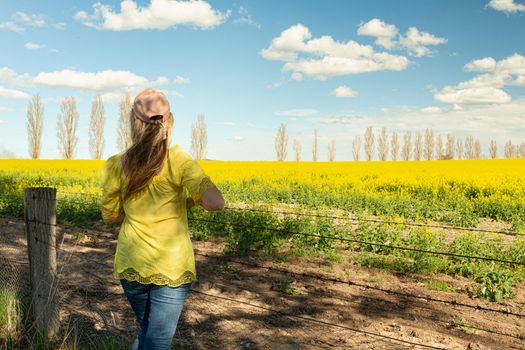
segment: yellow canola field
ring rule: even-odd
[[[320,190],[338,193],[342,190],[355,190],[390,193],[401,193],[411,188],[420,187],[435,191],[442,190],[474,189],[484,195],[498,195],[508,199],[518,200],[525,198],[525,159],[498,159],[488,160],[384,162],[246,162],[200,161],[200,164],[217,184],[226,183],[230,184],[252,182],[275,189],[297,185],[312,185]],[[104,161],[90,160],[39,160],[14,159],[0,161],[0,176],[10,175],[21,180],[20,186],[26,186],[46,184],[58,187],[98,193],[99,173]]]

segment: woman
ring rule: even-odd
[[[131,114],[131,130],[132,146],[123,153],[112,156],[106,161],[101,174],[103,186],[102,217],[106,224],[122,224],[119,233],[114,265],[114,277],[120,280],[123,289],[140,325],[140,331],[132,346],[132,350],[170,349],[180,314],[192,282],[196,279],[194,256],[188,228],[186,210],[197,204],[210,211],[224,208],[224,200],[220,192],[198,164],[177,145],[170,148],[173,119],[168,101],[162,92],[152,89],[146,89],[135,98]]]

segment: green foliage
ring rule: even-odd
[[[428,288],[433,290],[440,291],[444,291],[446,292],[454,290],[449,286],[448,282],[431,279],[427,281],[426,280],[425,284]]]
[[[289,295],[302,295],[306,294],[306,293],[293,287],[292,285],[292,281],[285,277],[281,277],[277,284],[277,289],[281,292],[285,293]]]
[[[23,309],[23,301],[15,292],[7,288],[0,288],[0,339],[7,339],[16,337],[20,335],[22,331]]]
[[[416,249],[422,251],[406,251],[404,254],[414,260],[414,262],[410,269],[412,272],[421,273],[435,273],[444,271],[446,268],[446,260],[441,256],[427,253],[423,251],[442,252],[444,249],[443,237],[425,228],[415,228],[410,231],[408,238],[406,242],[406,247]]]
[[[507,271],[496,269],[492,265],[491,268],[482,275],[477,278],[476,281],[481,284],[481,285],[477,293],[478,296],[482,297],[491,301],[499,301],[503,299],[513,298],[515,296],[512,290],[513,278]]]
[[[382,245],[395,246],[402,246],[403,238],[402,228],[400,225],[390,224],[378,225],[370,222],[360,221],[357,231],[357,237],[360,241],[373,243],[375,244],[360,244],[360,249],[363,251],[386,254],[400,255],[400,250],[395,248],[387,247]]]

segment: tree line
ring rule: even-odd
[[[64,159],[73,159],[78,143],[77,131],[79,118],[79,114],[75,97],[71,96],[62,99],[57,117],[56,127],[59,152]],[[36,159],[40,157],[42,142],[42,135],[44,124],[44,107],[40,95],[34,95],[28,103],[27,112],[27,125],[29,153],[30,158]],[[93,98],[89,124],[89,148],[91,159],[102,159],[105,145],[104,134],[106,115],[102,97],[98,95]],[[117,131],[117,146],[120,152],[127,150],[132,144],[131,129],[131,119],[132,101],[129,94],[124,94],[121,98],[119,106],[119,117]],[[207,152],[207,131],[204,114],[199,114],[196,124],[192,125],[191,144],[191,153],[195,159],[205,159]]]
[[[481,142],[472,136],[468,136],[463,139],[448,133],[446,135],[438,134],[431,128],[427,128],[423,131],[405,131],[401,138],[395,130],[389,135],[385,127],[381,128],[376,134],[371,126],[365,129],[364,135],[356,135],[352,141],[352,155],[354,161],[359,161],[363,149],[366,161],[371,161],[376,153],[378,160],[385,161],[389,159],[393,161],[402,160],[426,160],[479,159],[483,158]],[[274,142],[277,161],[284,161],[287,155],[288,137],[286,124],[281,124],[276,134]],[[525,158],[525,142],[516,145],[509,139],[505,144],[503,150],[504,158]],[[318,161],[319,138],[317,129],[313,131],[312,146],[312,161]],[[299,140],[293,139],[293,146],[295,161],[302,161],[302,148]],[[328,161],[334,161],[336,156],[336,149],[335,138],[328,142]],[[498,148],[496,140],[491,140],[488,148],[489,158],[494,159],[498,157]]]
[[[450,134],[436,134],[432,128],[428,128],[423,131],[405,131],[401,137],[395,130],[389,134],[384,126],[376,134],[371,126],[365,129],[364,135],[356,135],[352,141],[352,156],[354,161],[359,161],[363,150],[366,161],[371,161],[375,154],[380,161],[393,160],[424,160],[479,159],[483,157],[480,140],[469,135],[463,139]],[[74,96],[62,98],[56,126],[59,152],[64,159],[73,159],[78,142],[77,129],[79,117]],[[27,124],[29,153],[30,157],[35,159],[40,157],[44,122],[44,107],[40,95],[34,95],[28,103],[27,112]],[[94,96],[92,103],[89,126],[89,149],[92,159],[102,159],[105,145],[104,130],[106,119],[104,104],[101,96]],[[119,117],[117,131],[117,148],[122,152],[131,147],[131,117],[132,101],[130,95],[126,93],[121,98],[119,106]],[[191,153],[194,158],[200,160],[206,158],[208,146],[207,139],[207,129],[204,114],[199,114],[191,132]],[[288,136],[286,124],[281,124],[274,140],[277,161],[283,161],[287,158]],[[525,158],[525,142],[516,145],[509,139],[503,147],[503,158]],[[312,148],[312,161],[319,161],[319,140],[318,129],[313,131]],[[302,161],[302,147],[299,139],[293,139],[293,155],[296,161]],[[328,161],[336,161],[336,139],[331,139],[327,146]],[[488,149],[489,158],[498,158],[498,146],[495,140],[491,140]]]

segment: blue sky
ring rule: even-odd
[[[76,96],[80,115],[76,158],[89,158],[88,139],[89,116],[93,97],[98,94],[104,97],[106,113],[104,158],[118,152],[116,145],[119,97],[126,91],[133,96],[146,87],[157,87],[168,95],[175,118],[174,141],[189,151],[191,127],[200,112],[206,115],[209,143],[208,158],[228,160],[275,160],[273,141],[279,124],[286,123],[289,135],[288,160],[293,159],[292,142],[295,138],[301,142],[303,159],[310,160],[313,130],[318,129],[320,160],[326,159],[328,142],[336,140],[337,160],[352,160],[351,143],[355,135],[362,135],[368,125],[402,133],[432,127],[437,133],[479,137],[486,155],[490,139],[496,139],[502,155],[503,144],[510,138],[516,144],[525,140],[525,0],[436,1],[192,1],[161,0],[145,1],[61,1],[0,1],[0,148],[12,152],[18,157],[28,157],[26,114],[28,97],[39,93],[45,102],[45,121],[41,158],[59,158],[56,122],[61,99],[66,96]]]

